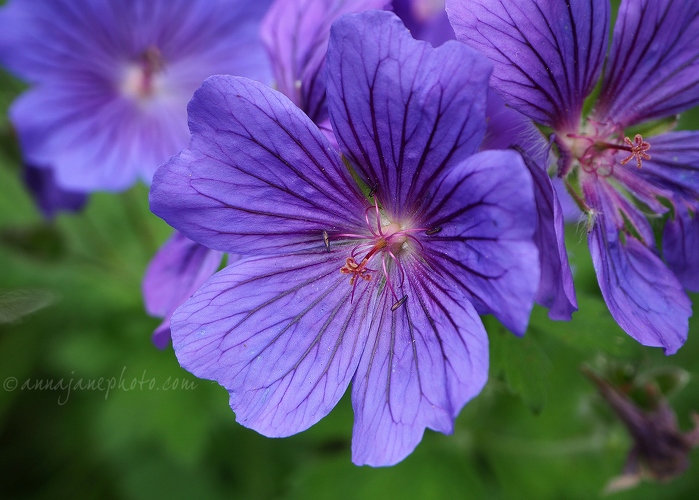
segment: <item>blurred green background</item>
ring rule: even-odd
[[[28,315],[0,326],[0,498],[250,498],[420,498],[531,498],[584,499],[598,497],[610,479],[620,474],[631,442],[627,433],[579,370],[583,364],[598,368],[611,363],[644,373],[662,366],[690,376],[687,385],[669,398],[685,431],[690,427],[690,412],[699,408],[699,320],[691,318],[689,340],[676,356],[665,357],[660,350],[640,347],[617,328],[600,297],[582,227],[568,227],[569,254],[574,268],[580,309],[571,323],[553,323],[539,307],[534,311],[529,332],[519,340],[486,317],[492,346],[490,381],[483,392],[460,413],[453,436],[428,432],[414,453],[398,466],[381,469],[353,466],[350,455],[352,412],[347,396],[329,416],[307,432],[287,439],[268,439],[238,425],[228,406],[227,392],[212,382],[197,380],[179,367],[172,350],[158,351],[149,339],[159,320],[145,315],[139,285],[146,264],[171,230],[148,211],[146,186],[140,185],[122,194],[94,194],[83,213],[59,215],[54,221],[43,221],[20,180],[19,154],[5,115],[10,102],[24,87],[3,73],[0,80],[0,310],[21,307]],[[699,458],[695,452],[691,469],[670,483],[644,483],[634,489],[612,495],[620,499],[696,498],[699,490]],[[93,389],[67,391],[50,387],[82,380]],[[683,128],[699,128],[699,111],[684,117]],[[108,392],[94,387],[102,377],[104,390],[112,378],[119,384]]]

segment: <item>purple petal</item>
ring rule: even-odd
[[[170,344],[171,340],[171,331],[170,327],[171,321],[171,316],[167,315],[158,327],[154,331],[152,335],[152,341],[155,346],[159,349],[163,350],[167,348]]]
[[[146,309],[150,315],[163,317],[171,313],[188,298],[210,277],[215,273],[221,263],[223,253],[209,249],[190,240],[176,231],[158,251],[147,267],[143,282],[143,292]]]
[[[261,36],[272,61],[277,88],[288,97],[315,122],[319,123],[327,118],[327,109],[325,101],[325,61],[331,24],[342,15],[372,9],[381,9],[390,4],[390,0],[277,0],[270,8],[263,21],[261,28]]]
[[[581,222],[584,216],[580,209],[565,187],[564,181],[559,177],[553,177],[551,180],[561,207],[561,211],[564,222],[568,224]]]
[[[603,85],[600,94],[599,108],[596,114],[624,127],[642,121],[665,117],[688,109],[699,104],[699,40],[696,35],[699,28],[699,4],[695,1],[671,0],[624,0],[621,5],[615,27]]]
[[[282,94],[262,84],[244,78],[217,76],[208,79],[196,93],[190,104],[190,125],[193,135],[190,147],[164,164],[156,174],[151,192],[151,210],[187,236],[211,248],[238,254],[291,252],[296,249],[323,248],[323,231],[365,229],[363,214],[365,202],[335,151],[314,123]]]
[[[243,0],[155,0],[148,2],[102,0],[80,3],[69,0],[35,0],[30,2],[14,0],[0,10],[0,61],[20,77],[36,83],[60,82],[67,84],[98,80],[115,83],[121,78],[125,63],[137,60],[148,47],[157,47],[168,65],[168,71],[180,73],[188,80],[195,80],[189,94],[208,76],[219,73],[230,73],[265,79],[269,74],[262,47],[258,40],[259,22],[271,0],[251,2]]]
[[[636,170],[637,175],[641,176],[661,188],[670,190],[678,194],[691,198],[699,197],[699,131],[680,131],[667,133],[650,138],[651,149],[647,152],[651,155],[651,160],[644,160],[641,169]]]
[[[150,315],[164,318],[163,324],[159,325],[153,334],[152,340],[158,348],[164,349],[170,343],[170,317],[177,307],[183,303],[209,278],[214,274],[220,265],[223,257],[222,253],[209,249],[190,240],[176,231],[158,251],[147,267],[142,284],[146,310]]]
[[[219,272],[173,315],[172,324],[173,345],[181,365],[198,377],[215,380],[229,391],[231,407],[240,423],[270,437],[288,436],[308,428],[328,413],[342,396],[355,372],[367,338],[371,296],[377,288],[378,279],[358,287],[351,302],[352,287],[339,269],[350,249],[315,254],[309,253],[241,260]]]
[[[523,158],[533,178],[538,220],[535,238],[539,252],[539,260],[541,268],[541,278],[536,299],[537,303],[549,309],[549,317],[554,320],[570,320],[573,312],[578,309],[573,280],[565,245],[564,221],[562,209],[556,191],[550,178],[547,173],[523,153]]]
[[[39,208],[42,214],[46,219],[50,219],[62,211],[66,211],[73,212],[82,210],[86,203],[88,198],[85,193],[66,190],[57,184],[55,180],[53,171],[48,168],[40,168],[28,165],[24,169],[24,181],[32,197]]]
[[[594,266],[602,294],[614,319],[630,336],[647,346],[663,347],[667,355],[675,353],[686,341],[688,329],[688,319],[691,314],[691,303],[678,280],[657,255],[632,236],[625,234],[625,241],[620,240],[618,215],[612,201],[599,186],[585,184],[584,188],[587,199],[593,207],[597,207],[596,219],[588,237],[588,241]]]
[[[414,40],[396,16],[390,12],[370,11],[361,14],[345,16],[333,25],[328,53],[328,103],[332,124],[343,151],[358,169],[360,176],[370,186],[378,185],[377,197],[390,217],[415,211],[438,176],[476,151],[485,131],[485,103],[490,64],[481,56],[457,42],[448,42],[435,50],[427,43]]]
[[[0,10],[0,60],[19,76],[39,84],[15,103],[11,110],[11,118],[18,132],[26,163],[50,165],[62,187],[80,191],[125,189],[139,178],[149,183],[158,165],[187,145],[186,104],[194,91],[208,75],[222,73],[233,73],[267,79],[269,72],[258,37],[257,27],[267,1],[247,2],[236,0],[157,0],[149,2],[125,2],[121,0],[101,0],[78,5],[68,0],[38,0],[31,2],[14,1]],[[144,64],[151,72],[146,85]]]
[[[488,95],[487,106],[487,128],[485,136],[480,148],[481,150],[498,149],[506,149],[516,146],[522,149],[544,170],[548,165],[550,148],[548,141],[530,119],[521,113],[508,106],[504,102],[496,93],[491,91]]]
[[[516,334],[524,334],[540,280],[539,258],[537,248],[533,240],[537,224],[531,177],[520,155],[513,151],[486,151],[474,155],[451,170],[436,186],[422,220],[429,221],[431,229],[442,228],[439,232],[429,237],[425,244],[425,258],[437,274],[450,277],[460,284],[480,314],[492,313]]]
[[[606,51],[610,8],[608,0],[552,0],[546,1],[524,0],[446,0],[447,12],[458,39],[479,50],[490,58],[495,65],[491,84],[508,104],[538,122],[552,127],[560,131],[577,130],[584,101],[593,88],[599,76]]]
[[[446,13],[443,0],[393,0],[393,11],[400,17],[415,39],[427,41],[436,47],[449,40],[455,40],[455,35]]]
[[[54,171],[56,182],[66,189],[78,191],[91,191],[96,189],[121,190],[133,184],[139,177],[148,183],[159,164],[180,149],[186,146],[189,135],[185,123],[185,98],[180,102],[163,102],[153,114],[143,115],[135,103],[123,97],[110,96],[109,90],[84,87],[82,96],[76,100],[77,84],[73,88],[57,87],[39,87],[26,92],[10,107],[10,117],[16,128],[25,159],[30,164],[50,165]]]
[[[675,218],[668,221],[665,227],[663,237],[663,255],[669,267],[675,274],[686,289],[693,292],[699,292],[699,210],[695,209],[691,214],[681,203],[677,205]]]
[[[355,418],[352,446],[353,463],[383,466],[395,464],[407,456],[421,440],[425,427],[445,433],[453,432],[453,421],[465,403],[479,393],[487,380],[488,366],[488,340],[481,321],[468,300],[431,275],[429,269],[423,268],[419,274],[424,277],[420,281],[412,274],[407,275],[408,300],[396,310],[392,310],[394,301],[390,294],[384,293],[376,306],[372,320],[370,338],[362,357],[353,383],[352,396]]]

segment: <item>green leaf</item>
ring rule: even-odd
[[[602,351],[612,355],[627,357],[635,357],[639,352],[639,344],[627,335],[618,325],[611,315],[602,298],[581,293],[577,294],[579,310],[574,313],[570,322],[554,322],[548,319],[546,310],[540,307],[535,307],[530,322],[530,329],[541,332],[546,332],[550,336],[581,351],[594,352]]]
[[[531,333],[521,338],[515,336],[506,331],[504,327],[498,325],[498,327],[489,329],[489,333],[491,352],[491,368],[493,374],[501,374],[509,389],[512,393],[518,395],[527,406],[535,413],[541,412],[547,400],[547,394],[550,386],[549,377],[552,367],[551,362]]]

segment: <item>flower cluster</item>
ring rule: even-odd
[[[692,34],[699,26],[699,1],[657,0],[622,0],[607,54],[610,8],[608,0],[472,0],[447,0],[447,9],[458,39],[481,51],[495,63],[491,84],[506,102],[547,129],[558,153],[557,173],[587,219],[589,245],[600,288],[613,317],[626,332],[644,345],[663,347],[668,355],[674,353],[686,341],[691,304],[684,290],[699,291],[699,253],[695,244],[699,239],[699,132],[670,132],[676,121],[675,114],[699,104],[699,40]],[[651,222],[658,219],[669,213],[663,240],[663,262],[656,247],[656,239]]]
[[[237,0],[12,0],[0,10],[0,63],[33,85],[10,109],[27,168],[25,176],[44,214],[81,207],[92,190],[123,190],[139,179],[151,184],[150,209],[177,230],[149,264],[142,286],[147,312],[164,319],[152,338],[159,348],[172,344],[180,364],[195,375],[218,382],[227,390],[238,422],[268,436],[288,436],[308,428],[329,413],[349,387],[355,416],[352,444],[353,462],[378,466],[395,464],[414,450],[427,428],[449,434],[462,407],[482,390],[488,376],[488,337],[479,315],[491,314],[516,335],[524,335],[534,303],[547,307],[551,320],[569,320],[578,307],[564,240],[564,213],[550,166],[587,219],[589,245],[602,294],[618,324],[641,343],[674,353],[686,339],[691,306],[684,289],[699,291],[699,132],[673,132],[673,115],[699,103],[699,43],[692,34],[699,25],[699,0],[623,0],[608,52],[609,0],[445,0],[375,0],[284,0],[252,2]],[[663,261],[655,244],[654,220],[664,219]]]

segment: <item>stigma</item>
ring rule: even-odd
[[[557,143],[581,168],[586,173],[606,177],[613,175],[616,166],[626,164],[635,159],[637,168],[642,168],[643,161],[652,159],[648,152],[651,147],[650,143],[644,140],[641,134],[636,134],[633,141],[628,137],[623,135],[623,131],[619,127],[597,122],[588,118],[587,124],[581,128],[580,133],[568,133],[558,139]],[[618,152],[624,152],[628,155],[622,159],[617,158]],[[567,171],[560,173],[565,176]]]

